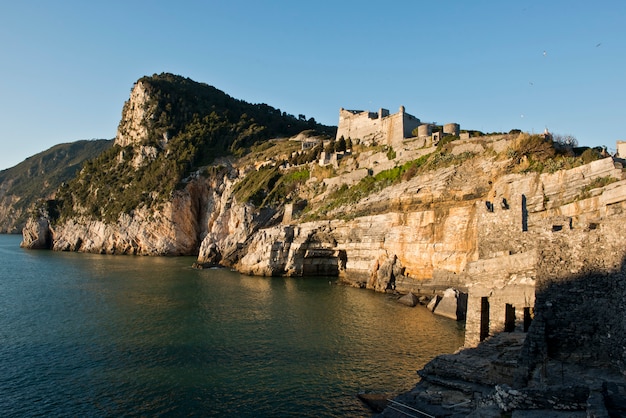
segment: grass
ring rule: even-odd
[[[368,176],[362,179],[356,184],[350,187],[345,184],[330,194],[326,202],[318,211],[320,215],[331,211],[339,207],[353,204],[370,195],[380,191],[394,184],[409,180],[419,172],[420,167],[424,166],[428,161],[430,155],[425,155],[415,160],[408,162],[401,166],[382,171],[373,176]]]

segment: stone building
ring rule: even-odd
[[[367,144],[376,143],[397,147],[401,145],[405,139],[414,137],[413,133],[417,128],[417,138],[428,138],[431,144],[436,145],[441,138],[449,135],[460,136],[460,125],[456,123],[449,123],[439,127],[434,123],[423,123],[415,116],[406,113],[404,106],[400,106],[398,114],[390,114],[389,110],[381,108],[378,112],[355,110],[340,109],[338,129],[336,139],[343,138],[359,139]]]
[[[617,153],[617,157],[621,159],[626,159],[626,141],[624,141],[618,140],[616,143]]]
[[[342,137],[346,138],[359,139],[366,143],[377,142],[389,145],[397,144],[401,144],[404,139],[412,136],[412,131],[421,124],[420,120],[416,117],[405,112],[404,106],[400,106],[398,113],[390,114],[389,110],[380,108],[377,113],[367,111],[340,109],[337,139]]]

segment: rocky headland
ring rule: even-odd
[[[219,265],[252,275],[281,276],[322,275],[339,276],[344,283],[381,292],[414,295],[438,313],[466,322],[466,346],[457,353],[436,358],[418,373],[422,379],[413,391],[397,397],[382,414],[386,416],[420,416],[415,409],[436,416],[496,416],[530,410],[614,416],[623,397],[626,367],[626,282],[624,277],[626,184],[621,160],[590,149],[584,151],[556,145],[550,136],[518,133],[464,136],[408,136],[387,140],[383,134],[362,138],[337,138],[303,117],[299,121],[316,129],[302,133],[287,131],[265,129],[249,114],[221,113],[215,104],[201,105],[171,89],[181,80],[167,76],[138,80],[125,107],[112,150],[84,168],[75,180],[58,192],[53,208],[30,220],[24,230],[24,247],[112,254],[155,255],[197,255],[197,268]],[[226,136],[232,141],[226,147],[217,140]],[[205,91],[187,80],[186,88]],[[193,103],[204,112],[193,112]]]

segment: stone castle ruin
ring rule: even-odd
[[[422,123],[419,118],[407,113],[404,106],[400,106],[398,113],[390,114],[389,110],[381,108],[378,112],[355,110],[340,109],[338,129],[336,138],[346,138],[359,139],[365,143],[380,143],[392,146],[398,146],[408,139],[415,138],[414,132],[417,128],[417,138],[430,138],[435,145],[443,136],[450,135],[460,136],[460,125],[456,123],[447,123],[441,131],[434,131],[435,123]]]

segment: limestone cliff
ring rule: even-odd
[[[309,127],[327,129],[313,121],[299,120],[267,105],[253,105],[231,98],[216,88],[171,74],[162,74],[142,78],[136,82],[124,107],[113,147],[85,164],[76,178],[59,188],[54,203],[56,213],[49,213],[49,246],[56,250],[119,254],[163,255],[197,254],[202,240],[208,233],[222,247],[242,237],[230,234],[235,228],[228,225],[231,221],[247,235],[251,232],[243,227],[258,217],[255,211],[248,210],[246,201],[241,205],[233,205],[228,186],[237,175],[227,157],[233,153],[244,153],[248,147],[267,141],[272,135],[281,136],[297,133]],[[41,246],[34,226],[39,224],[31,222],[24,233],[24,247]]]
[[[162,255],[197,255],[197,267],[221,265],[247,274],[271,276],[337,275],[345,283],[382,292],[413,293],[432,297],[448,288],[467,296],[466,347],[473,347],[502,333],[529,332],[517,376],[507,375],[511,382],[534,378],[546,357],[626,371],[623,308],[624,286],[626,183],[621,160],[589,150],[558,149],[549,137],[516,133],[468,138],[449,137],[436,144],[422,138],[406,138],[390,146],[350,139],[339,145],[327,135],[314,130],[295,136],[315,121],[294,118],[268,106],[243,104],[208,86],[167,74],[137,81],[124,108],[114,147],[88,163],[74,180],[59,188],[52,209],[24,228],[24,247],[115,254]],[[596,305],[587,310],[576,307],[576,297]],[[604,306],[618,313],[608,321],[596,319],[607,315]],[[584,319],[573,322],[568,309]]]
[[[508,174],[501,168],[498,176],[497,162],[482,158],[463,166],[448,167],[421,175],[395,186],[391,186],[349,207],[342,207],[332,212],[339,216],[344,211],[381,213],[356,217],[349,220],[331,219],[326,221],[294,222],[267,227],[252,235],[248,224],[242,221],[239,228],[230,223],[230,238],[207,234],[199,252],[198,263],[212,262],[215,250],[242,255],[237,259],[229,259],[228,264],[246,273],[266,275],[299,275],[314,272],[342,275],[346,281],[381,291],[392,288],[404,292],[419,292],[434,287],[467,286],[467,278],[464,274],[472,263],[500,256],[529,252],[536,248],[536,235],[520,233],[525,229],[543,228],[545,223],[563,223],[564,215],[575,225],[583,225],[592,218],[602,218],[608,202],[624,200],[621,182],[585,191],[595,181],[609,177],[616,181],[622,178],[622,171],[608,158],[579,167],[550,174]],[[378,275],[381,266],[390,260],[399,267],[395,274]],[[581,200],[585,193],[593,196]]]

